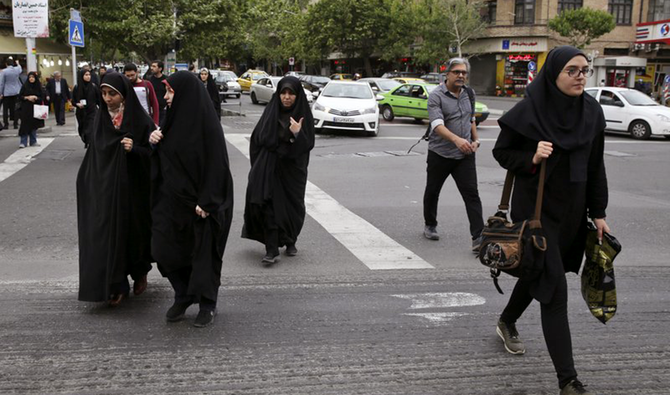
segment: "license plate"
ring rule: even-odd
[[[334,121],[336,122],[349,123],[354,123],[355,119],[353,118],[338,117],[334,117]]]

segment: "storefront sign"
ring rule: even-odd
[[[465,44],[462,48],[463,52],[471,54],[478,53],[499,53],[503,52],[522,53],[529,53],[548,52],[548,47],[547,38],[543,37],[516,37],[512,38],[485,38],[472,41]]]
[[[48,12],[49,14],[48,0],[17,0],[12,2],[13,22],[15,37],[32,38],[49,38],[49,31]]]
[[[670,44],[670,20],[664,20],[662,21],[650,22],[637,24],[636,29],[636,39],[635,43],[641,44],[645,43],[660,42]]]
[[[535,59],[535,56],[530,54],[525,54],[527,55],[510,55],[508,56],[508,60],[513,61],[531,61]]]

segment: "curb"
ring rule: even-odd
[[[221,112],[222,116],[245,116],[247,115],[239,111],[236,111],[222,108],[222,110]]]

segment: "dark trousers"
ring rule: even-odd
[[[445,181],[451,174],[453,178],[465,204],[470,227],[470,232],[473,239],[479,236],[484,226],[482,214],[482,205],[478,191],[475,154],[467,155],[462,159],[451,159],[445,158],[429,150],[427,160],[427,179],[423,202],[425,226],[437,226],[437,210],[440,192]]]
[[[567,312],[568,292],[566,278],[562,275],[550,303],[541,305],[541,315],[542,327],[546,344],[557,374],[561,389],[577,376],[574,364],[570,331]],[[510,324],[516,322],[534,299],[530,294],[531,283],[519,280],[516,284],[509,301],[501,316],[502,321]]]
[[[171,284],[175,292],[175,303],[194,303],[194,297],[188,294],[189,283],[192,269],[191,267],[186,267],[174,271],[167,274],[167,277]],[[202,297],[200,299],[200,309],[212,311],[216,309],[216,300],[212,300]]]
[[[19,118],[15,111],[16,103],[18,96],[6,96],[2,99],[3,109],[3,119],[5,127],[9,128],[9,119],[13,120],[14,128],[18,128],[19,122]]]
[[[65,100],[60,95],[56,95],[52,100],[54,106],[54,110],[56,121],[58,125],[65,125]]]

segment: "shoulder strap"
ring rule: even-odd
[[[464,86],[466,92],[467,92],[471,105],[472,116],[474,117],[475,113],[475,96],[474,91],[471,87],[466,85],[467,86]]]
[[[538,185],[538,191],[536,199],[535,210],[533,220],[540,221],[541,217],[543,194],[546,172],[546,160],[542,159]],[[508,170],[502,195],[500,204],[497,208],[501,211],[508,211],[514,177],[514,173]]]

